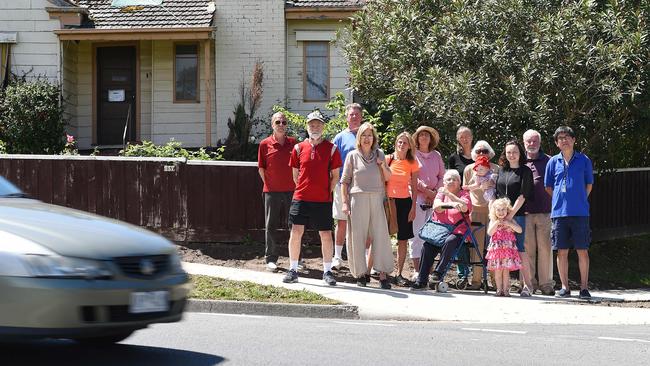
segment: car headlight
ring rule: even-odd
[[[112,272],[106,264],[101,261],[54,255],[40,255],[26,254],[21,257],[32,277],[63,278],[77,278],[92,279],[109,278],[112,276]]]
[[[174,253],[170,255],[170,262],[171,272],[175,274],[181,273],[185,272],[182,266],[180,254]]]

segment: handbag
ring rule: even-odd
[[[384,203],[384,210],[387,222],[389,235],[395,235],[398,231],[397,216],[395,200],[387,196],[386,188],[383,205]],[[386,182],[384,174],[382,168],[378,168],[380,169],[381,178],[385,188],[386,187]],[[389,157],[386,157],[387,165],[389,168],[392,161],[392,155],[389,162]]]
[[[446,224],[434,221],[430,217],[419,231],[419,237],[426,242],[438,247],[444,246],[446,240],[453,231],[456,225]]]

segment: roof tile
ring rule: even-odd
[[[334,7],[338,8],[353,7],[355,8],[364,6],[367,0],[331,0],[327,1],[319,0],[286,0],[286,8],[307,8],[320,7],[318,8],[327,7]]]
[[[90,23],[83,26],[100,29],[140,28],[160,28],[207,27],[211,25],[214,11],[208,12],[208,6],[211,0],[163,0],[162,6],[144,6],[143,9],[130,12],[122,12],[120,8],[111,7],[111,0],[78,0],[77,2],[80,7],[88,8]]]

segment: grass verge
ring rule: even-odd
[[[221,278],[198,275],[191,275],[191,279],[193,287],[190,297],[195,299],[249,301],[282,303],[305,304],[337,305],[341,304],[341,302],[327,298],[315,293],[305,290],[293,290],[267,285],[261,285],[247,281],[234,281]]]

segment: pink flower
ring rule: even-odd
[[[75,139],[74,141],[74,137],[75,136],[71,135],[66,134],[67,142],[68,143],[74,143]]]

